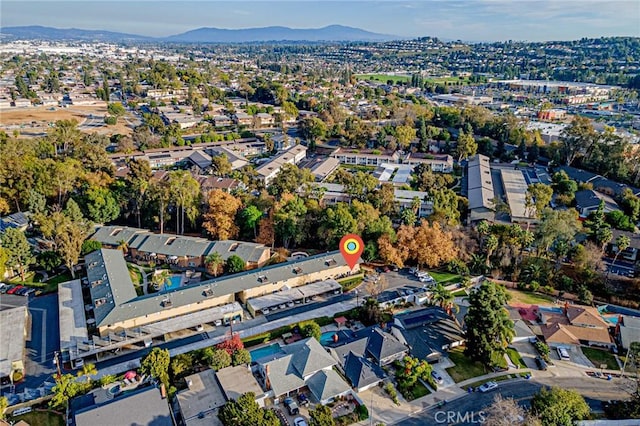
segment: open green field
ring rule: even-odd
[[[389,80],[393,81],[393,84],[396,84],[398,82],[409,82],[412,78],[408,76],[402,76],[382,74],[360,74],[355,76],[357,80],[366,80],[377,81],[385,83]]]
[[[433,271],[429,271],[429,273],[436,281],[436,282],[440,283],[444,285],[448,284],[457,283],[461,281],[461,276],[457,274],[454,274],[446,272]]]
[[[507,289],[507,291],[511,296],[510,302],[518,302],[527,304],[544,305],[552,305],[554,300],[553,297],[541,294],[524,291],[517,290],[513,289]]]
[[[605,350],[595,349],[596,348],[580,347],[583,353],[591,362],[596,368],[600,368],[601,363],[607,365],[606,369],[612,370],[616,370],[620,369],[616,360],[614,356],[609,352]]]

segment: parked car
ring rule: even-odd
[[[535,360],[535,362],[537,366],[540,370],[547,370],[547,363],[540,357],[536,357]]]
[[[23,296],[27,295],[25,294],[31,289],[28,287],[23,286],[23,287],[18,290],[13,294],[15,294]]]
[[[294,426],[307,426],[307,424],[304,418],[300,417],[298,417],[294,419]]]
[[[390,265],[389,267],[391,271],[396,272],[400,271],[399,270],[398,266],[396,265]]]
[[[4,283],[0,283],[0,294],[3,294],[7,292],[7,291],[10,287],[6,284]]]
[[[562,347],[558,347],[557,350],[558,355],[561,360],[570,361],[571,359],[569,355],[569,353],[566,348]]]
[[[478,387],[478,391],[481,392],[485,393],[496,389],[498,388],[498,384],[497,383],[493,381],[488,381],[490,382],[487,382]]]
[[[434,370],[431,373],[431,375],[434,380],[437,384],[442,384],[443,382],[443,378],[439,373]]]
[[[298,402],[299,402],[301,406],[308,406],[310,402],[309,401],[308,397],[303,393],[299,393],[297,396]]]
[[[36,291],[36,289],[32,288],[27,288],[23,295],[27,297],[28,297],[35,293]]]
[[[290,415],[295,415],[299,414],[299,408],[296,402],[291,398],[287,398],[284,400],[284,404],[288,411]]]
[[[19,285],[12,288],[7,291],[7,294],[14,294],[19,290],[24,287]]]

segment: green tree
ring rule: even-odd
[[[491,364],[494,354],[504,352],[514,335],[514,326],[505,307],[508,300],[508,295],[503,287],[486,280],[482,285],[469,295],[469,308],[465,320],[467,327],[467,340],[465,352],[471,358],[482,363],[487,366]]]
[[[234,352],[231,357],[232,361],[231,362],[233,366],[236,366],[244,364],[250,364],[251,362],[251,355],[249,351],[245,349],[241,349],[234,351]]]
[[[274,217],[274,225],[276,234],[282,241],[284,247],[289,248],[291,242],[297,242],[301,241],[303,236],[301,231],[303,226],[303,221],[307,212],[307,208],[302,198],[290,194],[286,194],[276,203]]]
[[[102,243],[98,241],[89,239],[84,241],[81,247],[81,255],[85,255],[94,251],[102,248]]]
[[[108,113],[115,117],[117,121],[117,119],[122,116],[125,115],[126,111],[125,107],[120,103],[109,103],[107,107],[107,109]]]
[[[419,379],[426,381],[430,379],[430,375],[432,371],[432,366],[425,360],[421,360],[415,357],[405,356],[401,361],[397,361],[396,367],[396,377],[398,385],[398,389],[405,395],[413,389]]]
[[[232,360],[231,356],[227,351],[223,349],[211,348],[206,348],[203,352],[203,358],[207,364],[214,370],[219,370],[227,367],[231,365]]]
[[[324,218],[321,231],[324,236],[324,240],[329,247],[337,246],[337,244],[344,235],[356,232],[357,228],[357,223],[351,214],[348,206],[344,203],[339,203],[334,207],[330,207],[325,210]]]
[[[52,390],[53,395],[51,400],[49,402],[49,407],[56,409],[61,409],[68,408],[68,401],[83,392],[83,385],[77,381],[75,376],[71,374],[64,374],[55,378],[55,385]]]
[[[581,223],[578,219],[578,213],[575,209],[557,210],[546,209],[543,213],[542,219],[536,228],[535,237],[535,242],[539,253],[549,253],[552,246],[559,241],[572,242],[577,234],[581,229]]]
[[[462,159],[470,157],[476,154],[478,147],[478,145],[474,138],[472,134],[467,134],[461,130],[458,139],[456,149],[456,154],[458,157],[458,161],[459,163]]]
[[[127,197],[130,201],[137,219],[137,225],[140,229],[142,227],[141,220],[141,213],[145,199],[146,194],[152,174],[151,169],[148,162],[144,160],[131,159],[128,164],[129,170],[125,179],[127,191]]]
[[[168,375],[170,363],[170,355],[168,349],[153,348],[141,361],[141,371],[145,374],[147,374],[163,383],[166,389],[169,390],[169,375]]]
[[[574,390],[553,387],[549,389],[543,387],[533,398],[531,402],[531,410],[540,420],[543,426],[569,426],[573,425],[575,421],[586,419],[590,413],[590,409],[583,397],[579,393]]]
[[[24,233],[16,228],[8,228],[1,236],[0,241],[1,239],[3,250],[7,254],[6,266],[12,269],[17,269],[23,282],[25,279],[25,275],[30,265],[35,263],[36,259]]]
[[[56,268],[62,264],[62,260],[59,254],[56,251],[49,250],[41,252],[37,255],[36,264],[46,271],[52,271]]]
[[[7,408],[9,405],[7,397],[3,396],[1,396],[0,399],[0,419],[4,419],[5,417],[5,412]]]
[[[334,419],[330,408],[326,406],[321,404],[317,404],[313,409],[309,410],[310,426],[335,426],[336,424]]]
[[[236,255],[232,255],[227,259],[226,264],[226,271],[231,274],[236,273],[243,272],[246,268],[246,264],[243,259]]]
[[[585,220],[584,226],[590,239],[594,242],[604,251],[605,246],[612,240],[612,234],[610,226],[606,221],[606,216],[604,211],[605,205],[604,201],[601,201],[596,211],[591,213],[586,221]]]
[[[170,366],[173,377],[179,377],[186,373],[190,372],[193,367],[193,359],[191,355],[187,353],[183,354],[179,354],[172,358],[171,361]]]
[[[216,251],[215,251],[206,256],[205,260],[205,264],[207,267],[207,269],[212,275],[217,276],[220,272],[221,267],[223,266],[225,262],[221,255]]]
[[[533,217],[540,218],[544,210],[549,204],[553,195],[553,189],[549,186],[542,183],[535,183],[528,186],[525,198],[525,206],[528,213],[527,216],[533,218]]]
[[[589,118],[583,116],[575,115],[569,126],[564,129],[561,136],[562,148],[561,153],[565,164],[569,166],[582,154],[586,154],[594,145],[597,141],[598,137],[597,133],[594,129]]]
[[[451,313],[451,310],[459,311],[459,307],[454,302],[455,297],[453,295],[451,291],[447,290],[442,284],[438,283],[431,290],[432,297],[431,295],[430,303],[434,305],[439,306],[445,310],[449,313]]]
[[[86,203],[89,219],[98,224],[104,224],[112,221],[118,218],[120,214],[120,207],[118,203],[110,190],[106,188],[97,188],[93,187],[88,190],[86,194]]]
[[[79,377],[84,377],[86,378],[86,382],[88,385],[91,381],[91,376],[98,374],[98,370],[97,370],[95,365],[91,363],[87,363],[82,366],[82,367],[77,373],[78,378]]]
[[[270,184],[268,190],[271,195],[280,196],[285,193],[289,193],[292,194],[296,192],[299,187],[305,183],[313,182],[314,178],[309,169],[301,169],[294,164],[289,164],[287,163],[282,166],[280,170]]]
[[[378,185],[378,180],[371,174],[359,171],[354,174],[349,174],[346,178],[347,180],[342,182],[344,186],[344,191],[353,199],[365,202],[369,194],[373,192]]]
[[[320,341],[322,333],[320,326],[313,320],[304,322],[298,324],[299,327],[304,338],[305,337],[312,337],[319,341]]]
[[[416,129],[410,126],[402,125],[396,127],[395,131],[395,135],[397,140],[398,146],[404,150],[408,149],[408,148],[411,143],[416,137]]]
[[[280,426],[280,421],[272,410],[261,408],[255,401],[255,393],[249,392],[234,400],[229,400],[219,410],[218,417],[224,426]]]
[[[239,215],[242,225],[243,229],[252,231],[254,239],[257,237],[257,226],[260,220],[263,216],[263,212],[255,205],[250,205],[245,208],[241,210]]]
[[[226,176],[230,174],[232,170],[232,166],[227,157],[226,154],[223,154],[212,157],[212,162],[211,166],[214,176]]]
[[[170,192],[172,196],[172,200],[177,207],[176,218],[176,225],[177,233],[184,234],[185,226],[185,215],[193,224],[199,212],[198,208],[200,199],[200,184],[193,178],[189,172],[185,171],[174,171],[169,173],[169,182]]]

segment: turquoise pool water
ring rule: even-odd
[[[176,276],[170,276],[168,282],[165,282],[164,286],[161,292],[165,292],[171,290],[179,288],[181,284],[182,278],[181,274]]]
[[[271,345],[256,349],[250,351],[251,358],[252,362],[254,362],[262,358],[282,352],[281,351],[281,346],[277,343],[270,344]]]
[[[350,336],[350,335],[343,331],[329,331],[331,332],[326,332],[322,333],[320,340],[321,345],[325,346],[334,342],[334,335],[338,334],[338,341],[347,341]]]

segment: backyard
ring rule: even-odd
[[[554,304],[555,299],[551,296],[535,293],[524,291],[517,290],[513,289],[507,289],[508,294],[511,296],[510,302],[517,302],[526,304],[541,305],[550,305]]]
[[[21,420],[32,426],[64,426],[65,422],[63,416],[59,414],[48,411],[32,411],[32,412],[11,418],[11,422],[17,422]]]
[[[606,369],[612,370],[616,370],[620,369],[620,368],[614,356],[608,351],[594,348],[582,347],[581,349],[583,353],[596,368],[600,368],[603,363],[607,365]]]

